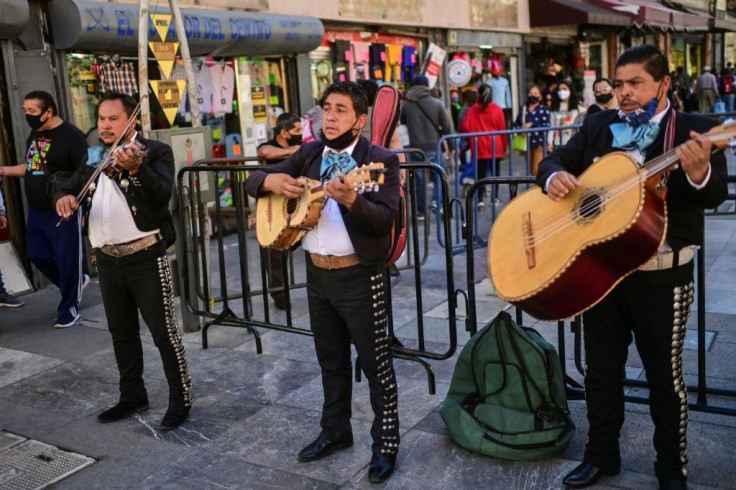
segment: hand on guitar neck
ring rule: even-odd
[[[692,139],[682,144],[676,148],[676,154],[679,160],[679,164],[686,173],[694,185],[698,185],[702,184],[708,174],[710,163],[710,156],[712,148],[712,141],[707,137],[691,130],[690,135]],[[580,185],[580,181],[567,171],[558,171],[551,176],[548,185],[547,194],[553,201],[559,201],[565,197],[568,193]]]

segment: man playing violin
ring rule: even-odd
[[[537,182],[554,201],[564,200],[570,191],[580,185],[577,177],[601,157],[613,151],[624,151],[641,164],[675,148],[679,165],[663,174],[667,188],[667,228],[664,242],[657,255],[623,280],[601,301],[583,314],[586,363],[585,386],[589,425],[588,438],[582,463],[564,477],[563,483],[574,488],[593,485],[602,475],[612,475],[620,472],[621,460],[618,440],[624,419],[623,375],[632,334],[649,383],[650,411],[654,423],[655,473],[662,488],[686,488],[686,432],[688,403],[682,365],[682,351],[693,294],[693,250],[704,240],[703,209],[717,207],[727,195],[725,158],[722,151],[715,152],[708,137],[701,135],[716,125],[715,121],[699,116],[677,112],[670,106],[667,96],[671,81],[666,57],[656,47],[641,45],[628,48],[617,60],[613,85],[620,109],[605,110],[588,116],[579,132],[563,147],[551,154],[541,162]]]
[[[255,197],[271,191],[288,198],[295,198],[305,191],[298,176],[322,180],[327,198],[316,227],[306,233],[301,243],[306,253],[308,303],[317,356],[322,372],[324,399],[319,436],[297,454],[300,462],[313,462],[354,444],[351,423],[352,392],[351,338],[354,344],[369,386],[374,419],[371,431],[373,453],[368,472],[369,480],[374,483],[385,481],[394,471],[399,443],[398,401],[397,386],[392,360],[392,348],[387,326],[386,280],[385,275],[392,225],[399,206],[399,166],[397,156],[384,148],[372,145],[359,135],[367,119],[368,102],[365,91],[354,82],[335,83],[327,88],[322,99],[323,122],[320,140],[302,145],[292,157],[265,170],[254,172],[246,181],[246,192]],[[384,184],[376,191],[359,194],[339,178],[354,168],[372,162],[383,162],[386,169]]]
[[[117,404],[97,416],[100,423],[112,422],[149,408],[149,402],[143,379],[143,356],[138,317],[139,311],[148,326],[162,359],[169,388],[168,409],[161,423],[161,430],[171,430],[182,424],[187,417],[192,403],[191,384],[184,347],[178,328],[173,301],[172,277],[165,249],[176,239],[169,206],[175,170],[173,153],[168,145],[141,137],[135,129],[136,101],[128,95],[108,91],[100,99],[97,123],[102,146],[89,148],[85,166],[77,171],[56,196],[56,210],[62,218],[69,219],[80,205],[75,196],[90,179],[98,166],[105,168],[89,185],[89,196],[83,199],[88,216],[89,239],[95,253],[102,296],[120,376],[120,398]],[[121,135],[118,146],[112,147]]]

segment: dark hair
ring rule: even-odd
[[[376,81],[370,79],[366,80],[361,80],[357,83],[365,90],[369,106],[373,106],[379,87]]]
[[[138,104],[136,100],[130,95],[118,92],[111,92],[104,92],[101,97],[98,105],[98,109],[101,104],[106,101],[112,101],[117,100],[121,102],[126,113],[128,117],[130,117]]]
[[[357,115],[367,114],[368,110],[368,99],[365,91],[361,86],[354,82],[341,82],[331,84],[325,91],[320,102],[320,106],[323,107],[328,96],[334,93],[345,95],[351,98],[353,105],[353,107]]]
[[[667,59],[659,49],[650,45],[637,45],[631,47],[622,53],[618,58],[616,62],[615,68],[631,64],[643,64],[645,71],[651,75],[655,81],[661,81],[665,76],[669,76],[669,68]]]
[[[478,100],[478,92],[474,89],[467,89],[462,92],[461,98],[463,105],[470,106],[474,105]]]
[[[612,83],[608,78],[604,77],[598,77],[593,83],[593,87],[597,84],[602,82],[606,82],[610,87],[613,87]]]
[[[274,137],[280,134],[281,130],[289,131],[294,127],[296,123],[300,122],[300,118],[296,115],[292,113],[284,113],[277,117],[276,124],[274,128]]]
[[[478,91],[478,102],[484,110],[492,102],[493,96],[493,91],[491,87],[482,83]]]
[[[573,88],[572,84],[568,81],[563,80],[558,82],[556,90],[552,94],[552,101],[549,108],[552,111],[560,111],[561,100],[558,95],[557,91],[559,90],[560,85],[565,84],[570,91],[570,95],[567,101],[568,103],[568,110],[578,109],[580,102],[576,93]]]
[[[58,116],[58,112],[56,104],[51,94],[45,91],[37,90],[29,93],[25,96],[24,100],[37,100],[41,101],[42,108],[42,112],[44,112],[50,108],[54,116]]]

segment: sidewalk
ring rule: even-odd
[[[515,489],[561,488],[561,477],[582,459],[587,427],[584,401],[569,402],[578,430],[569,448],[556,458],[528,463],[505,462],[468,452],[452,442],[437,411],[448,388],[457,353],[448,361],[432,361],[437,380],[437,395],[428,395],[426,372],[416,363],[397,360],[402,438],[397,472],[389,481],[376,487],[368,482],[371,414],[365,382],[357,383],[354,390],[354,447],[315,463],[298,463],[295,454],[318,434],[322,395],[319,371],[311,338],[294,334],[262,330],[264,353],[257,356],[252,337],[243,329],[212,326],[207,350],[201,348],[201,333],[184,334],[193,381],[194,409],[185,425],[167,434],[156,429],[166,409],[167,389],[158,354],[148,334],[144,334],[145,376],[152,410],[117,423],[99,425],[95,416],[118,400],[117,370],[96,280],[85,290],[80,324],[65,330],[52,329],[58,292],[51,288],[22,297],[27,305],[16,309],[0,308],[0,430],[93,458],[95,462],[53,485],[61,489],[122,488],[288,488]],[[708,386],[736,390],[736,328],[736,217],[708,217],[706,237],[707,330],[715,335],[707,357]],[[688,434],[689,488],[736,488],[736,417],[690,411]],[[620,475],[603,479],[601,488],[644,489],[658,486],[653,473],[652,425],[646,404],[627,404],[626,422],[621,437],[623,464]],[[447,349],[447,306],[444,257],[433,236],[429,262],[422,268],[427,343],[437,352]],[[414,278],[405,271],[393,290],[396,334],[405,343],[416,339],[415,320],[405,306],[413,298]],[[489,320],[504,304],[492,295],[485,279],[478,287],[479,320]],[[308,326],[305,293],[296,291],[292,313],[296,326]],[[15,473],[4,454],[0,436],[0,489],[8,488]],[[695,352],[685,351],[687,383],[695,383]],[[456,287],[464,288],[464,256],[455,257]],[[556,327],[529,322],[556,345]],[[709,396],[710,403],[736,408],[736,399]],[[630,356],[628,375],[642,376],[638,357]],[[464,344],[468,337],[461,317],[458,321],[458,343]],[[568,357],[572,355],[572,335],[566,334]],[[485,249],[477,251],[477,264],[485,261]],[[285,318],[270,304],[272,318]],[[688,327],[695,329],[695,314]]]

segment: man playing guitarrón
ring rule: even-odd
[[[263,171],[254,172],[246,181],[246,190],[254,197],[272,192],[293,200],[305,192],[300,176],[322,181],[327,199],[316,226],[301,239],[307,262],[307,289],[310,318],[318,360],[321,368],[324,397],[320,435],[300,452],[297,458],[304,463],[318,460],[337,450],[352,446],[351,409],[352,395],[351,338],[356,348],[362,369],[368,381],[374,418],[371,430],[373,454],[368,472],[369,480],[375,483],[386,480],[394,470],[399,443],[398,397],[387,325],[387,302],[384,290],[386,262],[391,244],[391,231],[399,205],[399,163],[395,154],[360,137],[360,132],[366,121],[368,104],[365,91],[352,81],[328,86],[322,99],[323,123],[321,141],[306,143],[290,158]],[[342,177],[354,168],[372,162],[383,162],[386,170],[384,182],[376,191],[359,194],[343,182]]]
[[[665,173],[667,188],[667,229],[664,243],[656,256],[624,279],[601,301],[583,314],[586,363],[585,384],[589,429],[583,462],[565,476],[563,482],[566,486],[581,487],[592,485],[603,475],[619,473],[621,462],[618,438],[624,419],[624,400],[622,376],[633,334],[650,385],[650,409],[655,428],[653,441],[657,456],[654,466],[661,488],[686,488],[686,432],[688,403],[682,368],[682,348],[693,295],[693,248],[703,240],[703,209],[717,207],[727,196],[725,157],[722,152],[711,153],[712,146],[709,139],[699,134],[707,131],[716,123],[703,117],[675,112],[666,98],[671,82],[666,57],[656,47],[642,45],[629,48],[617,60],[613,87],[621,109],[602,111],[588,116],[579,132],[566,145],[542,160],[537,181],[554,201],[561,201],[581,183],[576,178],[599,158],[613,151],[626,151],[641,164],[675,147],[679,165]]]

